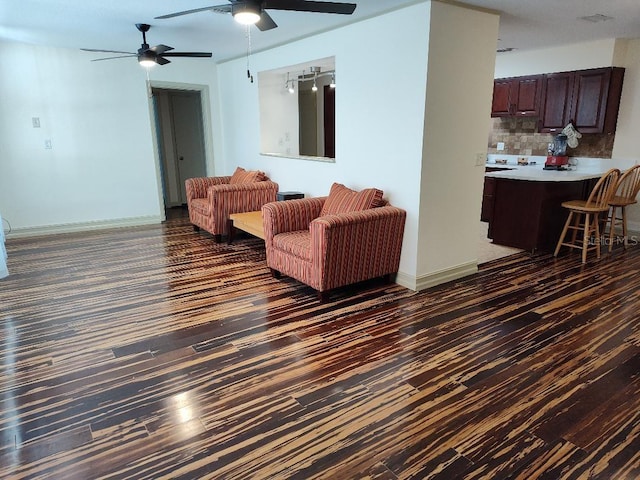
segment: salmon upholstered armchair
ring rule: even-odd
[[[382,198],[382,190],[368,189],[356,192],[334,182],[329,196],[284,201],[265,204],[262,208],[266,250],[266,261],[274,277],[279,278],[280,274],[285,274],[317,290],[321,301],[327,300],[329,291],[335,288],[378,277],[384,277],[388,280],[398,271],[406,216],[406,211],[389,205]]]
[[[220,242],[223,235],[228,235],[228,220],[230,214],[254,211],[259,211],[264,204],[275,201],[279,187],[277,183],[271,181],[262,171],[248,171],[238,167],[232,176],[190,178],[185,181],[188,211],[190,220],[197,232],[201,228],[212,234],[216,242]]]

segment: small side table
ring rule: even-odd
[[[284,192],[278,192],[277,195],[277,199],[278,201],[282,201],[296,199],[303,199],[305,195],[301,192],[291,191],[286,191]]]

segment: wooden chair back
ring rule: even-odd
[[[609,209],[609,202],[615,193],[617,186],[620,173],[619,169],[612,169],[603,174],[602,176],[598,181],[592,190],[586,203],[586,206],[604,211]]]
[[[620,178],[617,185],[615,193],[615,197],[626,201],[629,203],[633,203],[640,189],[640,165],[636,165],[625,172]]]

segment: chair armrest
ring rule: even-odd
[[[326,197],[314,197],[308,198],[282,201],[266,204],[262,207],[263,219],[263,224],[266,238],[271,238],[279,233],[303,230],[308,230],[310,222],[320,215]]]
[[[277,196],[277,192],[279,187],[277,183],[270,181],[262,181],[250,183],[217,185],[209,187],[207,191],[208,195],[207,199],[210,210],[213,214],[213,219],[215,231],[224,234],[228,233],[228,227],[227,223],[230,214],[254,211],[259,211],[264,203],[274,202]]]
[[[321,291],[335,287],[397,272],[399,266],[406,216],[406,211],[392,206],[385,206],[346,214],[328,215],[317,218],[310,223],[311,249],[313,253],[313,267],[320,275]]]
[[[190,178],[185,181],[185,183],[187,202],[194,198],[207,198],[207,189],[211,186],[215,185],[228,184],[232,176],[220,176],[218,177],[202,177]]]

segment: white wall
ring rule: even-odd
[[[301,191],[310,196],[327,195],[334,180],[356,189],[373,186],[384,190],[385,196],[391,203],[409,211],[400,270],[415,276],[420,179],[426,74],[429,4],[422,3],[257,54],[251,57],[251,68],[254,73],[309,61],[314,59],[335,56],[338,85],[336,92],[336,163],[328,163],[259,155],[259,121],[257,85],[246,81],[246,59],[240,59],[220,64],[218,70],[220,91],[221,115],[224,120],[224,152],[218,166],[221,172],[231,173],[236,165],[263,170],[280,185],[281,190]]]
[[[11,222],[15,233],[45,231],[50,227],[67,230],[103,223],[142,223],[159,221],[163,213],[158,187],[158,176],[146,83],[146,73],[133,58],[99,62],[89,62],[95,55],[75,50],[44,47],[12,42],[0,42],[0,89],[2,96],[0,111],[0,142],[3,154],[0,164],[0,213]],[[198,82],[207,84],[216,91],[214,61],[198,65],[191,59],[176,59],[172,64],[160,67],[150,73],[151,78],[173,82]],[[213,117],[209,130],[215,131],[220,117]],[[32,116],[40,119],[41,128],[32,128]],[[49,150],[44,149],[44,141],[50,139],[53,147]],[[189,73],[178,63],[183,60],[189,63]]]
[[[432,2],[424,137],[417,278],[419,288],[425,287],[474,272],[477,268],[477,244],[490,113],[496,44],[497,45],[499,17],[494,14],[480,12],[444,3]]]
[[[625,74],[616,134],[612,156],[617,159],[630,159],[636,164],[640,163],[640,45],[640,39],[622,40],[618,42],[625,48],[621,48],[621,59],[618,65],[625,67]],[[634,205],[628,208],[628,216],[629,228],[636,232],[640,232],[640,205]]]
[[[614,38],[554,47],[542,49],[507,52],[496,55],[495,78],[500,78],[577,70],[601,67],[613,66],[613,55],[616,42]]]

